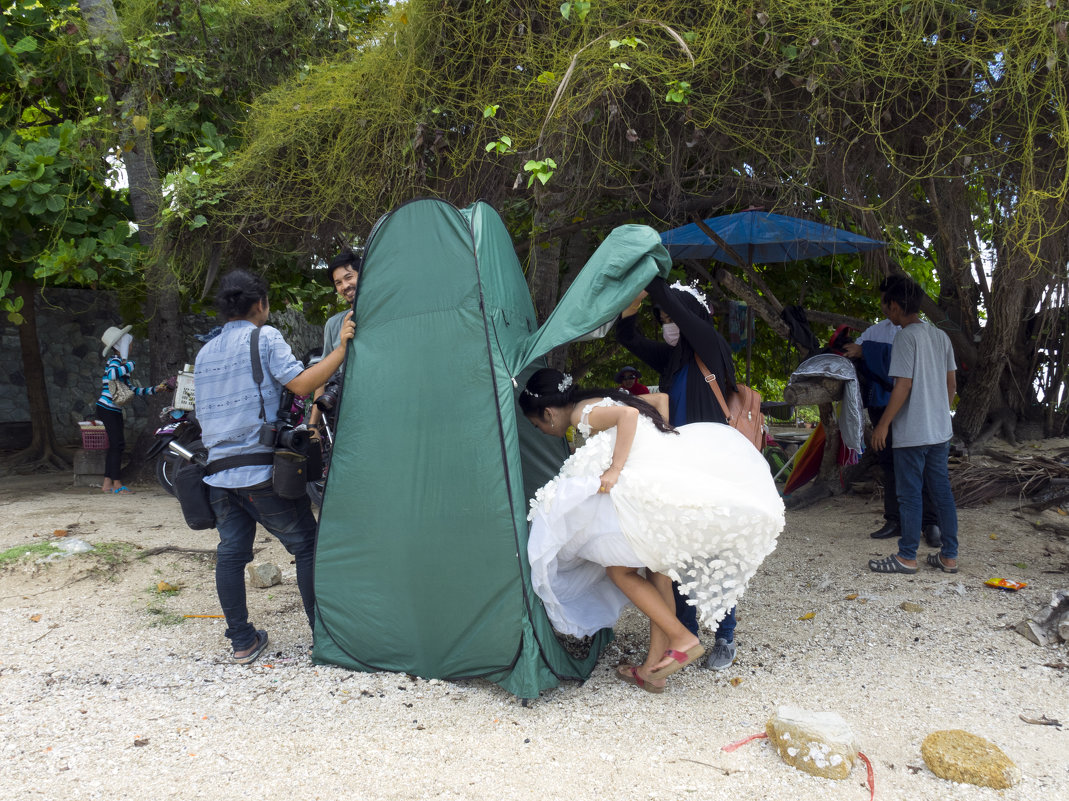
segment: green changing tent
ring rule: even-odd
[[[529,499],[567,457],[566,443],[539,434],[520,414],[515,397],[548,350],[577,338],[613,319],[655,275],[666,276],[671,263],[656,231],[645,226],[621,226],[609,235],[540,329],[511,239],[496,211],[482,202],[462,210],[440,200],[424,199],[405,204],[381,218],[369,236],[355,308],[356,335],[350,347],[340,403],[337,435],[320,519],[315,569],[316,613],[314,660],[361,670],[404,672],[428,678],[485,678],[526,699],[566,679],[586,680],[612,632],[600,631],[586,657],[572,657],[558,641],[529,580],[527,553]]]

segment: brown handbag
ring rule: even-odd
[[[758,450],[762,451],[765,444],[764,416],[761,410],[762,396],[755,390],[741,383],[737,383],[737,390],[731,397],[730,403],[726,401],[714,374],[710,372],[701,359],[695,353],[695,359],[704,376],[707,383],[716,397],[729,425],[745,436]]]

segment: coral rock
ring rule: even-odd
[[[951,781],[1001,789],[1009,788],[1021,779],[1020,769],[998,747],[981,737],[962,730],[940,730],[932,733],[926,737],[921,746],[921,752],[926,765],[935,775]]]
[[[789,706],[780,706],[766,724],[766,732],[770,741],[776,748],[782,759],[790,765],[813,775],[835,779],[845,779],[850,773],[857,759],[858,750],[854,736],[843,718],[836,713],[811,711]]]

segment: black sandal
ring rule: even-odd
[[[908,566],[899,561],[894,554],[883,559],[869,561],[869,567],[873,572],[887,574],[895,573],[910,574],[916,574],[917,568]]]
[[[238,657],[236,654],[231,656],[231,661],[236,664],[246,665],[254,662],[263,652],[268,644],[268,633],[264,630],[256,630],[257,639],[250,652],[244,656]]]
[[[941,570],[946,573],[952,574],[958,572],[958,568],[956,566],[950,567],[944,564],[940,553],[929,553],[926,560],[929,566]]]

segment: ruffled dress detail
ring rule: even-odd
[[[532,524],[528,548],[532,584],[556,630],[580,637],[614,625],[628,600],[606,575],[605,566],[644,567],[673,577],[706,626],[714,627],[737,603],[760,564],[773,549],[784,524],[784,507],[766,461],[747,439],[726,424],[696,423],[680,427],[677,434],[659,432],[648,417],[640,414],[633,446],[615,487],[607,494],[599,493],[600,477],[611,464],[616,428],[592,435],[587,419],[592,408],[617,403],[608,398],[585,407],[578,427],[588,441],[565,462],[557,476],[536,492],[528,519]]]

